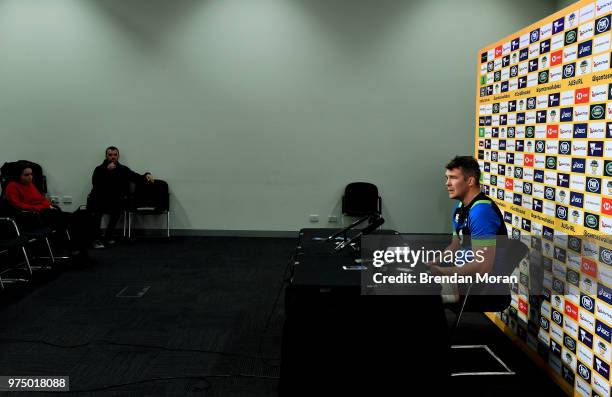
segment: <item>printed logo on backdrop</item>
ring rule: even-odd
[[[565,32],[565,46],[567,46],[573,44],[577,41],[577,28],[575,28],[571,30]]]
[[[611,289],[606,286],[602,284],[598,284],[597,294],[597,298],[605,302],[610,305],[612,305],[612,289]]]
[[[575,63],[572,63],[564,65],[563,70],[563,79],[571,78],[575,77]]]
[[[609,249],[604,247],[600,247],[599,257],[601,262],[609,266],[612,266],[612,251]]]
[[[610,343],[612,342],[612,329],[609,327],[604,323],[599,320],[596,320],[596,324],[595,329],[596,334],[607,342]]]
[[[592,347],[593,339],[593,335],[581,327],[579,327],[579,338],[580,342],[581,342],[590,348]]]
[[[595,27],[596,35],[606,32],[610,30],[610,15],[608,15],[603,17],[596,20],[595,23]]]

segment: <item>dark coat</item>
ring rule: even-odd
[[[144,182],[147,174],[142,175],[135,172],[123,164],[117,163],[116,168],[108,171],[107,167],[109,162],[106,160],[95,168],[92,178],[93,188],[88,199],[88,208],[95,210],[118,209],[122,208],[125,200],[130,190],[130,182],[137,183]]]

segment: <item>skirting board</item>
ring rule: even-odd
[[[219,230],[197,229],[170,229],[170,236],[190,236],[201,237],[205,236],[228,237],[264,237],[287,238],[297,238],[299,231],[273,231],[251,230]],[[166,236],[166,229],[132,229],[132,236]],[[118,228],[115,233],[122,233],[122,229]]]

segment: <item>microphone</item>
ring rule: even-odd
[[[352,229],[358,225],[372,218],[371,216],[366,216],[362,218],[357,220],[348,226],[323,240],[321,241],[325,242],[328,242],[345,233]]]
[[[376,219],[362,230],[359,235],[367,235],[371,233],[375,230],[380,226],[385,223],[385,219],[381,217],[379,217]]]
[[[363,229],[356,235],[349,240],[343,242],[335,247],[334,251],[338,252],[346,247],[356,240],[361,238],[363,235],[367,235],[371,233],[385,222],[384,218],[378,217],[371,222],[368,226]]]

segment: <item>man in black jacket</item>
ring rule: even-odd
[[[118,148],[114,146],[109,146],[105,152],[105,159],[103,163],[95,168],[92,178],[93,188],[88,198],[88,210],[95,215],[97,224],[99,229],[102,216],[105,214],[109,214],[109,220],[104,237],[103,242],[98,241],[95,245],[96,248],[104,248],[104,243],[113,245],[112,233],[121,214],[125,206],[125,199],[129,192],[130,182],[138,183],[145,182],[154,182],[154,177],[148,172],[143,175],[138,174],[119,162],[120,155]]]

